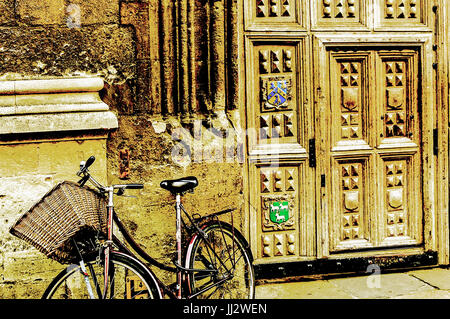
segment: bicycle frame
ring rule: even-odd
[[[184,280],[183,275],[192,272],[205,272],[212,273],[217,271],[214,269],[188,269],[182,266],[181,260],[184,252],[181,247],[182,240],[181,236],[182,232],[182,225],[204,239],[207,243],[206,237],[199,225],[200,222],[234,211],[234,208],[226,209],[216,213],[201,217],[195,222],[189,215],[182,205],[181,199],[176,200],[177,218],[177,240],[176,244],[177,248],[177,259],[173,262],[176,267],[171,267],[160,263],[146,253],[132,237],[127,230],[116,213],[113,214],[113,219],[124,239],[137,254],[143,259],[152,265],[166,271],[172,272],[177,274],[177,279],[175,289],[172,289],[167,285],[159,281],[161,288],[168,294],[170,298],[178,299],[183,297],[189,299],[193,298],[212,288],[221,284],[229,278],[227,277],[202,289],[194,294],[187,293],[183,293]],[[124,251],[128,254],[135,256],[124,244],[117,240],[113,242],[119,249]],[[188,228],[181,215],[182,211],[188,219],[192,226]],[[212,251],[215,256],[228,271],[229,270],[213,249]]]
[[[114,191],[118,190],[117,195],[122,195],[125,188],[138,188],[138,184],[133,184],[115,185],[104,187],[89,174],[87,168],[93,161],[89,164],[87,164],[76,174],[83,177],[80,181],[80,186],[89,181],[102,193],[108,195],[107,212],[107,237],[103,247],[103,251],[105,258],[103,292],[102,297],[105,298],[109,287],[108,280],[110,276],[110,256],[112,251],[116,251],[113,246],[118,246],[118,252],[123,252],[137,258],[127,247],[114,236],[113,225],[116,223],[125,240],[138,255],[151,264],[161,269],[172,272],[177,274],[177,279],[175,283],[175,289],[173,290],[156,278],[162,289],[172,298],[193,298],[212,288],[220,285],[230,277],[226,276],[220,280],[202,289],[194,294],[184,293],[183,288],[185,274],[198,272],[209,273],[218,272],[214,269],[189,269],[182,266],[183,255],[182,242],[182,224],[187,230],[197,235],[193,239],[200,235],[228,273],[230,272],[222,260],[211,247],[201,227],[200,223],[216,218],[220,215],[231,212],[235,208],[225,210],[195,219],[191,218],[181,203],[181,194],[176,194],[175,199],[176,203],[175,207],[176,213],[176,238],[177,256],[176,261],[173,261],[175,267],[171,267],[158,262],[146,253],[134,240],[118,217],[114,210]],[[181,215],[182,211],[186,216],[192,226],[188,228]],[[87,276],[81,255],[80,265]],[[86,282],[88,291],[92,291],[88,280],[86,278]],[[90,293],[92,298],[93,294]]]

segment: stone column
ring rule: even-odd
[[[209,114],[237,108],[237,85],[239,75],[236,62],[238,47],[238,36],[236,31],[237,15],[237,0],[150,0],[148,2],[130,1],[121,3],[121,23],[133,25],[137,38],[138,78],[139,89],[143,94],[139,99],[149,99],[140,103],[142,110],[134,110],[152,114],[179,115],[183,118]]]

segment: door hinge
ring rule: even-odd
[[[309,166],[313,168],[317,167],[316,166],[316,152],[315,143],[315,139],[310,139],[309,142]]]
[[[439,143],[438,136],[438,129],[436,128],[434,129],[433,130],[433,153],[436,157],[438,154],[438,150],[439,152],[438,145],[438,141]]]

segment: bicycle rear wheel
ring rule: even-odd
[[[254,298],[255,292],[255,284],[254,271],[252,263],[252,256],[245,239],[237,230],[227,223],[220,222],[215,222],[205,226],[203,229],[206,237],[196,234],[191,241],[187,250],[186,263],[186,268],[198,270],[189,272],[188,279],[188,284],[192,296],[197,294],[197,298],[226,299],[250,299]]]
[[[158,284],[153,273],[142,265],[136,260],[130,256],[114,252],[110,256],[111,263],[110,270],[109,288],[106,299],[158,299],[162,298]],[[43,294],[42,299],[89,299],[91,296],[88,290],[88,286],[85,281],[85,277],[82,273],[80,265],[73,264],[69,266],[57,275]],[[94,298],[99,299],[103,297],[104,259],[102,258],[99,262],[95,261],[86,262],[86,271],[88,275],[91,290]]]

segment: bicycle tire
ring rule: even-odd
[[[253,258],[247,242],[240,232],[228,223],[220,222],[212,222],[203,226],[202,229],[207,239],[199,234],[195,234],[192,238],[188,246],[185,264],[187,269],[214,269],[216,272],[189,271],[187,278],[187,285],[190,289],[190,295],[198,298],[239,299],[253,299],[255,296],[255,277],[253,265]],[[229,274],[233,276],[226,280],[225,279]],[[204,293],[200,291],[207,289]],[[218,257],[222,259],[221,263]]]
[[[155,276],[151,271],[136,259],[128,255],[118,252],[112,252],[110,256],[111,264],[111,269],[114,269],[114,279],[110,280],[109,285],[109,289],[106,299],[162,299],[161,291]],[[52,281],[43,294],[42,299],[89,299],[90,296],[82,274],[80,265],[74,264],[69,266],[58,274]],[[86,269],[89,275],[92,290],[96,298],[101,299],[103,287],[103,273],[104,257],[100,261],[92,260],[86,263]],[[94,278],[92,271],[96,274]],[[115,291],[112,294],[111,290]]]

